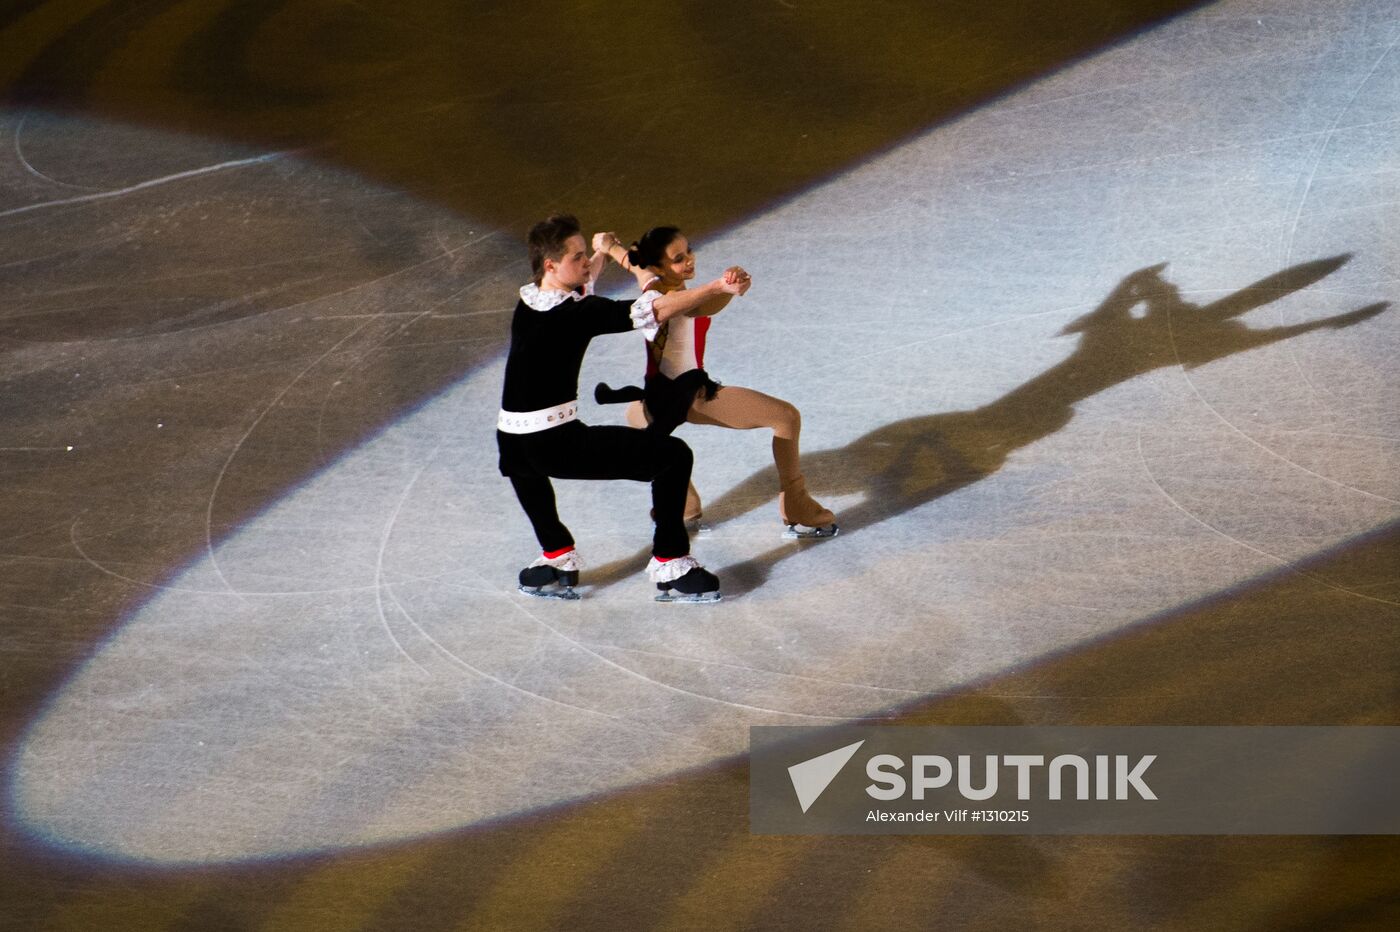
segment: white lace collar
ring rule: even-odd
[[[576,291],[556,290],[552,289],[548,290],[541,289],[537,284],[531,282],[521,287],[519,293],[521,300],[530,308],[537,311],[548,311],[569,300],[580,300],[584,297],[592,294],[592,282],[585,285],[583,294]]]

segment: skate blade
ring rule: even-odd
[[[711,536],[712,528],[708,523],[694,522],[687,522],[685,526],[689,536],[702,538]]]
[[[519,585],[518,590],[522,593],[535,597],[568,601],[580,601],[581,595],[571,587],[553,588],[532,588]]]
[[[719,591],[691,594],[672,592],[661,592],[656,595],[654,601],[662,603],[687,603],[694,604],[719,602],[723,599]]]
[[[839,525],[833,524],[820,527],[809,527],[802,525],[788,525],[781,536],[787,539],[825,539],[837,536],[839,532]]]

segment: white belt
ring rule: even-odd
[[[529,412],[513,412],[501,410],[498,417],[498,430],[511,434],[527,434],[543,431],[578,418],[578,404],[577,399],[555,407]]]

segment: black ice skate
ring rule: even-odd
[[[648,574],[656,584],[658,592],[654,601],[666,603],[674,602],[701,603],[717,602],[721,600],[718,577],[704,569],[692,558],[688,556],[662,563],[654,558],[648,566]]]
[[[575,591],[579,578],[579,563],[576,553],[572,550],[552,558],[542,557],[519,573],[519,591],[532,596],[568,600],[578,600],[581,596]]]

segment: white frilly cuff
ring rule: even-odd
[[[690,555],[681,557],[662,562],[653,557],[648,564],[647,569],[648,578],[654,583],[672,582],[694,569],[700,568],[700,564]]]
[[[554,558],[540,557],[530,564],[531,567],[544,566],[550,566],[563,571],[577,571],[583,568],[583,563],[576,550],[571,550]]]
[[[660,326],[655,317],[653,306],[656,300],[661,297],[661,293],[656,291],[646,291],[631,305],[630,316],[634,329],[640,330],[648,341],[653,341],[659,332]]]

